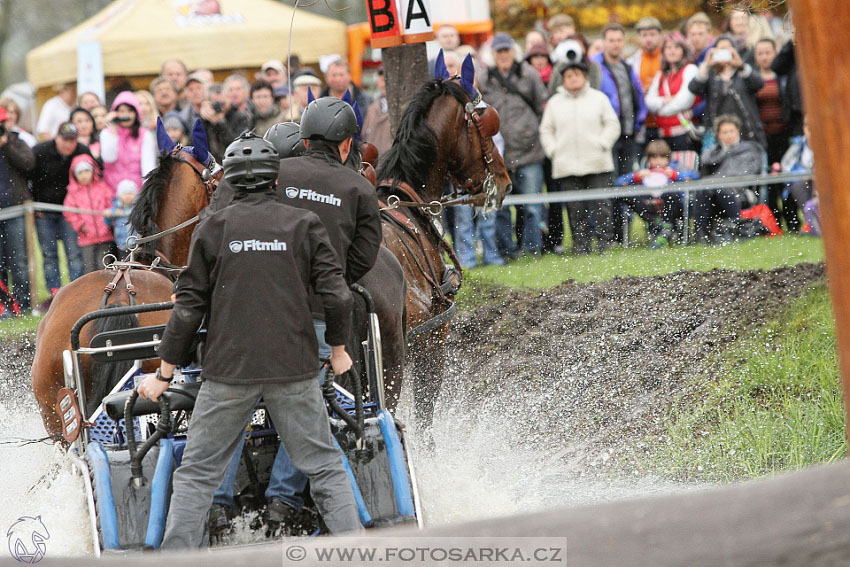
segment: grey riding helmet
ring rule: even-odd
[[[332,97],[322,97],[310,103],[302,114],[300,130],[302,139],[313,140],[323,140],[339,143],[351,137],[358,132],[358,127],[356,117],[351,105],[339,99]]]
[[[224,171],[223,178],[235,187],[244,189],[248,191],[257,191],[267,189],[273,185],[278,176],[280,165],[279,155],[272,144],[252,132],[245,132],[226,148],[223,163]]]
[[[265,134],[263,138],[274,146],[279,155],[280,159],[302,155],[306,150],[303,142],[301,138],[300,125],[293,122],[281,122],[273,125]]]

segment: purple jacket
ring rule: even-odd
[[[616,114],[620,117],[620,107],[619,94],[616,83],[602,53],[598,53],[589,59],[597,63],[602,71],[602,75],[600,89],[610,100]],[[632,82],[633,98],[636,105],[636,112],[634,128],[635,135],[642,129],[647,115],[647,111],[642,84],[639,78],[629,64],[624,60],[621,61],[627,68]]]

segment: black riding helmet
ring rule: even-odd
[[[272,144],[252,132],[244,132],[234,142],[229,145],[225,151],[223,163],[224,171],[223,178],[237,188],[249,191],[257,191],[267,189],[273,185],[278,176],[280,165],[279,155]]]
[[[351,137],[358,132],[358,127],[356,117],[352,107],[348,103],[334,97],[322,97],[310,103],[302,114],[300,130],[302,139],[313,140],[324,140],[337,143],[341,142]]]
[[[300,128],[299,124],[292,122],[281,122],[273,125],[265,134],[263,138],[274,146],[279,155],[280,159],[302,155],[306,150],[303,142],[301,138]]]

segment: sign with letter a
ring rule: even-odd
[[[381,48],[395,46],[405,43],[418,43],[428,41],[434,38],[430,5],[429,0],[366,0],[371,30],[371,42],[373,48]]]
[[[403,31],[403,43],[418,43],[428,41],[434,39],[434,35],[432,23],[430,4],[429,0],[399,0],[399,6],[403,19],[404,24]]]

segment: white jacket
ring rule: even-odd
[[[612,149],[620,135],[620,123],[607,96],[603,93],[587,86],[574,95],[561,86],[548,102],[543,115],[540,128],[540,137],[545,153],[552,161],[552,178],[587,175],[614,171]]]

